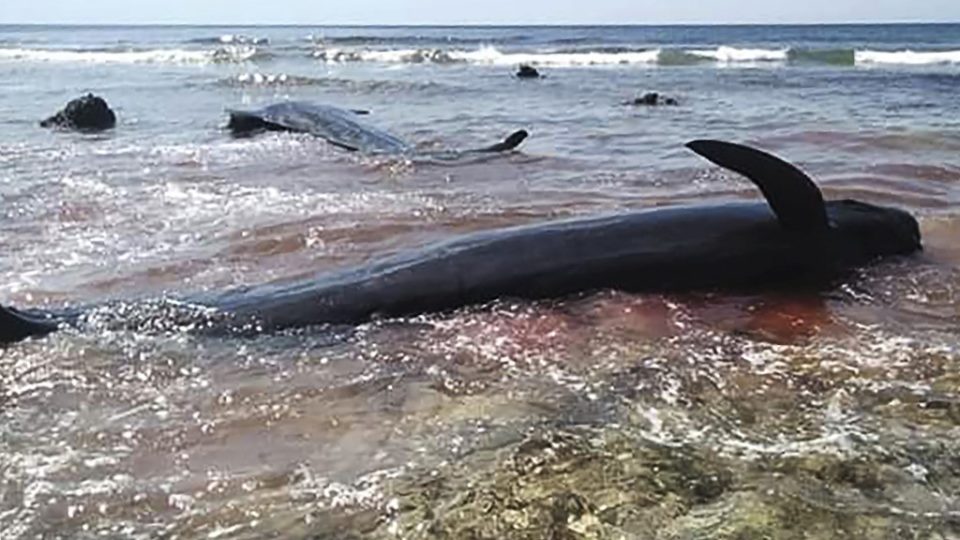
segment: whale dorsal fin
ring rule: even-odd
[[[771,154],[742,145],[727,142],[711,140],[696,140],[685,145],[703,157],[720,166],[738,173],[746,177],[758,186],[784,229],[792,232],[805,234],[825,232],[829,227],[823,196],[816,184],[803,172],[795,166]]]

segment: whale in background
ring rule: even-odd
[[[418,154],[413,146],[391,134],[361,121],[358,117],[368,111],[348,110],[329,105],[290,101],[275,104],[256,110],[249,111],[229,110],[230,119],[227,126],[235,135],[244,136],[263,131],[284,131],[308,133],[323,139],[333,145],[346,150],[374,154]],[[518,130],[499,143],[481,148],[463,151],[459,153],[490,153],[503,152],[515,149],[528,137],[526,130]]]

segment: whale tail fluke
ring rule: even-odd
[[[0,345],[15,343],[31,337],[40,337],[56,331],[59,325],[55,321],[22,312],[10,307],[0,306]]]
[[[471,152],[484,153],[494,153],[510,151],[515,149],[530,135],[527,131],[522,129],[514,132],[501,142],[490,146],[474,150]]]

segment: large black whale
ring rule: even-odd
[[[905,255],[922,249],[917,221],[906,211],[850,200],[824,201],[818,188],[801,170],[765,152],[721,141],[694,141],[687,147],[717,164],[747,176],[760,188],[767,201],[671,207],[604,216],[563,220],[480,232],[412,250],[372,263],[324,274],[294,286],[262,286],[186,300],[205,319],[198,325],[195,316],[189,323],[193,331],[226,334],[266,332],[324,324],[358,324],[378,316],[391,317],[446,310],[506,297],[537,299],[608,288],[635,292],[810,285],[827,286],[847,270],[886,256]],[[62,325],[83,325],[83,310],[58,313],[7,309],[0,310],[0,342],[7,343],[50,333]]]
[[[412,145],[385,131],[361,121],[358,117],[367,111],[348,110],[330,105],[291,101],[274,104],[257,110],[229,110],[230,119],[227,126],[235,135],[244,136],[263,131],[285,131],[309,133],[345,150],[376,154],[418,154]],[[528,137],[526,130],[517,130],[499,143],[485,147],[457,152],[436,154],[440,157],[451,157],[450,154],[503,152],[515,149]]]

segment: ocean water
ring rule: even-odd
[[[711,166],[682,147],[693,138],[721,138],[757,145],[797,163],[819,181],[828,199],[848,197],[905,208],[919,217],[926,242],[923,255],[873,266],[824,293],[631,295],[608,292],[544,303],[504,302],[407,320],[377,322],[340,341],[309,331],[240,340],[220,340],[167,332],[134,332],[110,323],[0,350],[0,537],[7,538],[433,538],[841,538],[946,538],[960,534],[957,466],[960,384],[960,25],[569,27],[0,27],[0,303],[53,308],[114,300],[157,299],[260,283],[289,281],[468,231],[561,217],[685,203],[708,203],[760,197],[747,181]],[[253,108],[292,98],[372,111],[365,120],[429,151],[484,146],[521,127],[532,133],[518,153],[450,162],[348,154],[308,136],[272,133],[250,139],[232,139],[224,130],[228,108]],[[96,135],[44,130],[37,123],[86,91],[103,95],[119,114],[117,129]],[[677,98],[677,107],[633,107],[624,103],[649,90]],[[547,77],[530,81],[511,77],[519,63],[535,64]]]

